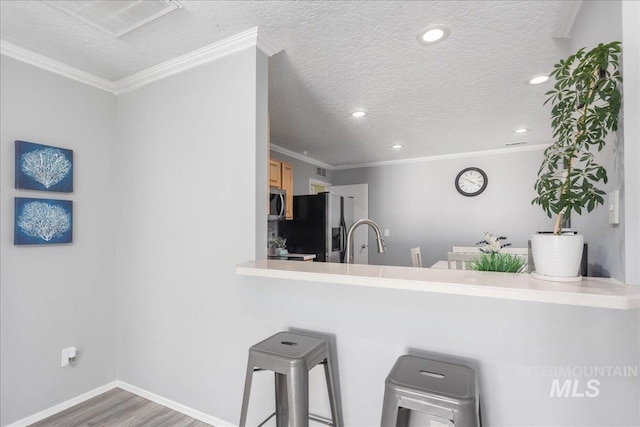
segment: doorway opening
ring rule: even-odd
[[[313,195],[314,194],[319,194],[319,193],[328,191],[332,184],[327,182],[321,181],[311,178],[309,180],[309,194]]]

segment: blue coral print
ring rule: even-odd
[[[73,151],[65,149],[22,141],[15,141],[15,185],[17,189],[27,189],[58,192],[73,192]]]

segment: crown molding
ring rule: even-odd
[[[114,93],[119,94],[128,92],[153,82],[237,52],[255,46],[269,56],[283,50],[266,35],[260,33],[257,26],[241,33],[157,65],[114,82]]]
[[[550,144],[539,144],[541,145],[522,146],[518,146],[507,148],[479,151],[440,155],[395,160],[369,163],[345,165],[343,166],[332,166],[331,170],[338,170],[371,167],[387,166],[414,163],[448,160],[454,159],[474,157],[486,156],[538,150],[542,150],[547,148]]]
[[[337,169],[333,166],[328,164],[299,153],[290,150],[280,146],[272,143],[270,146],[271,150],[302,161],[320,167],[330,170]]]
[[[329,170],[340,170],[370,167],[388,166],[405,164],[446,160],[494,155],[505,154],[530,151],[543,150],[547,148],[550,144],[542,144],[527,146],[517,146],[506,148],[450,154],[420,157],[405,159],[357,164],[334,166],[290,150],[275,144],[271,144],[271,150],[322,168]]]
[[[4,40],[0,40],[0,54],[10,57],[48,71],[97,88],[109,92],[114,92],[114,84],[108,80],[101,78],[58,61],[13,44]]]
[[[281,51],[281,47],[256,26],[246,31],[144,70],[114,82],[102,78],[8,42],[0,39],[0,54],[10,57],[43,69],[117,95],[131,91],[150,83],[198,66],[251,47],[256,47],[266,55],[271,56]]]
[[[256,41],[257,48],[263,52],[266,56],[270,57],[282,51],[284,49],[267,35],[264,31],[260,31],[258,27],[255,28],[257,34]]]
[[[571,38],[571,34],[574,24],[583,4],[582,0],[576,1],[564,1],[562,4],[562,8],[559,19],[554,28],[552,36],[554,38],[563,39],[567,39]]]

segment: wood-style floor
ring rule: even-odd
[[[121,389],[116,388],[102,394],[34,424],[30,427],[78,427],[82,426],[101,427],[136,427],[140,426],[161,427],[211,427],[207,424]]]

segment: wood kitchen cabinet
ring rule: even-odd
[[[269,186],[276,188],[282,188],[282,171],[281,173],[282,166],[282,162],[275,160],[269,159]]]
[[[288,220],[293,219],[293,169],[292,165],[286,162],[270,159],[269,162],[269,183],[270,187],[280,188],[286,191],[286,205],[285,218]]]
[[[287,163],[282,162],[281,173],[281,179],[282,189],[286,190],[286,205],[285,216],[287,220],[293,219],[293,166]]]

